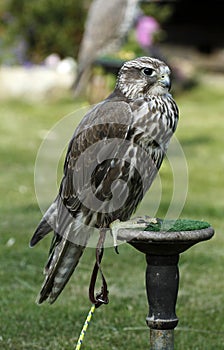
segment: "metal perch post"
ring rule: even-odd
[[[117,228],[117,238],[122,241],[126,241],[138,250],[146,255],[147,266],[146,273],[146,289],[149,307],[149,313],[146,319],[147,324],[150,329],[150,350],[174,350],[174,329],[177,325],[178,321],[175,311],[179,282],[179,278],[178,263],[180,254],[195,244],[202,241],[208,240],[214,235],[214,230],[209,224],[204,222],[191,220],[163,221],[159,219],[151,219],[147,217],[141,217],[121,224],[121,228]],[[145,224],[148,227],[143,231],[141,227]]]

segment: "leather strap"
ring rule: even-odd
[[[108,230],[104,229],[101,229],[100,232],[100,236],[97,244],[96,251],[96,261],[93,270],[90,282],[89,289],[89,297],[90,301],[94,304],[96,308],[100,307],[103,304],[107,304],[109,303],[107,286],[106,280],[104,276],[100,265],[103,255],[104,249],[103,245],[105,240],[106,231]],[[102,281],[101,292],[97,293],[95,297],[95,286],[97,278],[98,272],[100,272],[101,277]]]

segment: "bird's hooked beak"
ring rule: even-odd
[[[161,76],[159,80],[159,84],[160,82],[161,86],[165,88],[169,91],[171,87],[171,83],[170,78],[168,74],[165,74],[161,75]]]

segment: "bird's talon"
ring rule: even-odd
[[[114,249],[117,255],[118,253],[119,255],[118,245],[116,245],[115,244]]]

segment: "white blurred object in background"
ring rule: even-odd
[[[76,72],[76,63],[74,59],[70,57],[61,60],[57,54],[52,54],[46,58],[43,65],[36,65],[28,67],[20,66],[11,66],[13,67],[3,66],[0,67],[0,99],[15,98],[21,98],[30,101],[36,101],[59,96],[65,91],[69,91],[75,78]]]

